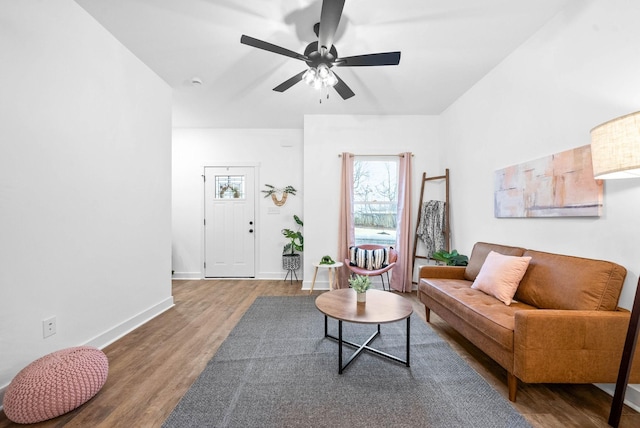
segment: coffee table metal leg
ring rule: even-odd
[[[410,368],[410,317],[411,316],[407,317],[406,338],[406,366]]]
[[[334,340],[338,342],[338,358],[339,374],[342,374],[345,369],[365,350],[394,361],[405,364],[408,367],[410,367],[410,317],[407,318],[406,358],[405,360],[371,347],[369,346],[372,342],[380,333],[380,324],[377,324],[377,328],[363,344],[357,344],[350,341],[343,340],[343,321],[338,320],[338,337],[334,336],[328,333],[328,316],[325,314],[325,337]],[[345,344],[356,349],[343,366],[343,348]]]
[[[326,337],[330,336],[328,334],[328,317],[326,314],[324,317],[324,336]]]
[[[342,320],[339,320],[338,333],[338,339],[339,367],[339,374],[342,374],[343,370],[342,359],[343,344],[342,333]]]

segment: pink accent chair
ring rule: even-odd
[[[383,289],[386,290],[384,278],[383,274],[386,274],[387,278],[387,282],[389,285],[389,291],[391,290],[389,276],[389,271],[396,265],[398,254],[396,250],[389,246],[374,244],[363,244],[356,247],[365,250],[375,250],[389,248],[388,258],[389,264],[379,269],[370,270],[352,265],[350,259],[345,259],[345,264],[351,272],[352,275],[361,275],[370,277],[375,276],[380,276],[382,281]]]

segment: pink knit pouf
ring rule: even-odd
[[[19,372],[8,386],[3,401],[4,411],[8,419],[14,422],[24,424],[36,423],[56,417],[75,409],[89,400],[98,393],[106,381],[108,373],[108,360],[105,354],[97,348],[86,346],[81,346],[60,350],[44,356],[34,361]]]

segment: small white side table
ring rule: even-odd
[[[328,268],[329,285],[329,289],[333,291],[333,282],[335,279],[336,287],[339,287],[339,282],[337,276],[336,269],[343,266],[343,262],[336,262],[332,264],[320,264],[318,261],[312,264],[315,268],[312,284],[310,289],[310,293],[313,291],[318,271],[318,268]]]

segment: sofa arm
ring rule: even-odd
[[[429,278],[452,279],[464,279],[465,267],[463,266],[455,266],[433,265],[425,265],[420,268],[419,274],[419,278]]]
[[[514,337],[514,375],[526,382],[537,383],[608,383],[616,381],[630,316],[627,310],[608,311],[545,310],[519,310],[515,314]],[[640,364],[636,364],[632,375],[631,384],[640,381]]]

